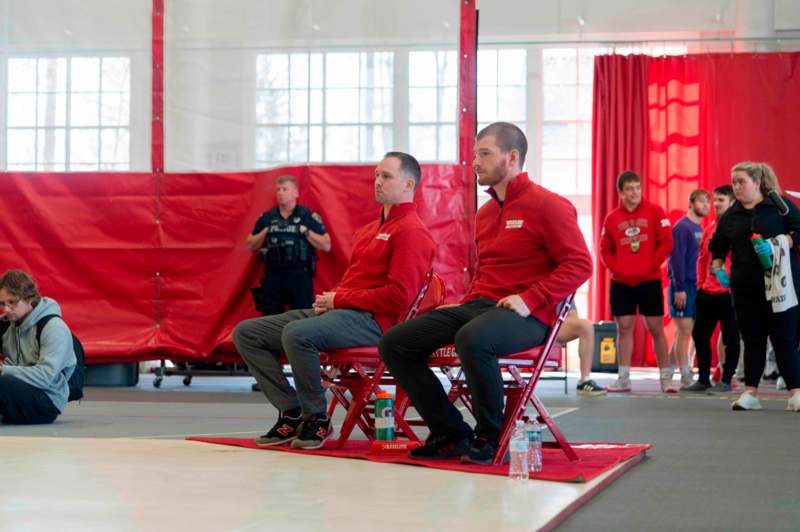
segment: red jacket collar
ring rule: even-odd
[[[385,220],[382,207],[380,213],[381,219],[381,225],[387,222],[397,218],[404,215],[408,213],[416,210],[416,205],[412,202],[406,202],[393,205],[392,206],[386,219]]]
[[[515,177],[507,186],[504,202],[508,201],[517,197],[525,190],[532,185],[527,172],[522,172]],[[490,187],[487,189],[487,193],[497,201],[500,202],[500,201],[494,189]]]

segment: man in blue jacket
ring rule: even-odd
[[[54,300],[41,296],[32,277],[21,270],[8,270],[0,279],[0,307],[4,313],[3,319],[8,320],[7,329],[2,337],[2,352],[4,357],[0,362],[0,419],[3,423],[18,424],[38,424],[51,423],[63,412],[69,397],[68,380],[76,367],[76,362],[71,331],[61,317],[60,307]],[[37,339],[37,323],[42,317],[54,314],[60,318],[48,320],[41,332],[41,337]]]
[[[670,316],[674,319],[676,330],[674,342],[670,351],[670,358],[673,366],[668,375],[662,374],[662,389],[670,389],[674,367],[679,365],[681,374],[681,389],[686,389],[694,383],[688,361],[688,346],[696,317],[696,300],[697,262],[699,247],[703,232],[701,221],[710,212],[710,197],[707,191],[698,189],[691,192],[689,199],[689,208],[687,214],[674,225],[672,230],[673,240],[673,248],[668,260]]]

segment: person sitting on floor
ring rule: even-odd
[[[4,424],[50,424],[63,412],[69,397],[68,381],[76,366],[76,359],[71,331],[61,317],[61,311],[57,301],[41,296],[35,283],[30,275],[20,270],[8,270],[0,279],[0,307],[4,312],[3,317],[5,332],[2,336],[2,351],[4,358],[0,360],[0,418]],[[40,338],[37,338],[37,324],[40,318],[56,314],[60,319],[51,319],[42,329]]]
[[[576,210],[568,200],[534,183],[522,169],[527,149],[524,133],[514,124],[499,122],[485,127],[477,136],[473,165],[480,184],[488,187],[492,199],[479,209],[476,220],[477,265],[472,283],[461,304],[447,305],[396,326],[384,334],[379,344],[379,351],[388,368],[431,430],[425,445],[410,451],[410,457],[416,459],[442,459],[456,457],[471,463],[490,463],[496,453],[503,424],[503,381],[496,357],[535,347],[543,342],[555,317],[557,305],[589,278],[592,270],[591,258],[577,222]],[[450,401],[439,380],[428,365],[427,359],[435,350],[451,343],[455,345],[470,392],[477,424],[474,433],[455,406]]]
[[[317,295],[312,308],[295,310],[276,315],[245,320],[237,325],[232,336],[236,347],[267,398],[280,412],[278,421],[268,432],[255,440],[258,446],[271,446],[291,442],[292,449],[319,449],[332,434],[331,422],[326,413],[325,393],[320,380],[320,351],[349,347],[376,345],[382,333],[399,321],[414,299],[431,268],[435,252],[435,241],[419,217],[413,199],[422,173],[415,157],[401,152],[388,152],[378,164],[375,173],[374,190],[376,201],[383,206],[380,218],[357,231],[354,236],[350,264],[338,286],[331,291]],[[292,368],[295,387],[291,387],[283,372],[279,356],[284,351]]]
[[[577,394],[584,396],[601,396],[607,394],[607,390],[590,378],[591,369],[594,350],[594,324],[590,321],[579,317],[577,309],[573,306],[559,331],[557,341],[564,345],[576,339],[579,340],[580,379],[577,384]]]

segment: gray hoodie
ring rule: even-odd
[[[44,296],[21,323],[13,322],[2,338],[2,351],[5,356],[2,367],[2,374],[15,377],[45,392],[59,412],[63,412],[69,396],[68,380],[75,368],[76,362],[71,332],[62,318],[51,319],[42,330],[40,346],[36,338],[36,324],[41,317],[52,314],[61,315],[61,311],[57,302]]]

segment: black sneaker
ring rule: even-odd
[[[690,385],[680,388],[681,391],[696,392],[702,393],[705,392],[712,387],[710,383],[703,383],[698,380]]]
[[[461,456],[469,450],[472,439],[471,435],[467,435],[455,436],[447,434],[446,435],[432,436],[427,439],[425,444],[410,451],[408,456],[413,459],[426,460],[432,460],[456,458]]]
[[[493,464],[492,463],[497,452],[498,446],[497,440],[493,438],[478,437],[468,451],[468,452],[461,457],[461,463],[471,463],[485,465]]]
[[[330,419],[324,414],[316,414],[303,421],[298,436],[291,442],[291,448],[310,450],[321,448],[328,439],[332,436],[333,432]]]
[[[592,379],[577,384],[577,394],[584,396],[599,396],[607,394],[607,390],[599,385]]]
[[[275,425],[265,434],[255,439],[256,445],[262,447],[273,446],[283,444],[293,440],[297,437],[302,420],[302,416],[293,417],[281,415]]]

